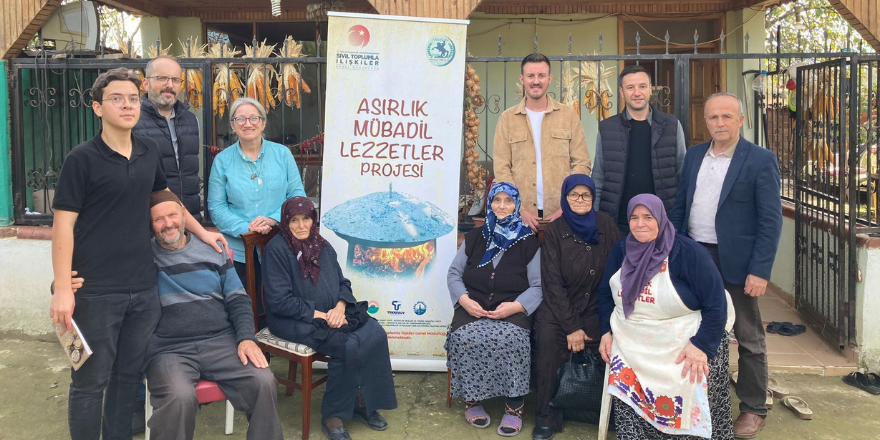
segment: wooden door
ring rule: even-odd
[[[707,128],[704,117],[704,108],[706,99],[712,94],[721,90],[719,61],[706,59],[690,60],[690,88],[689,105],[690,121],[688,145],[694,145],[711,140],[711,136]]]

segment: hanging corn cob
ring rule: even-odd
[[[302,78],[302,64],[298,63],[283,63],[281,66],[280,85],[277,96],[278,100],[284,102],[290,107],[301,108],[301,103],[302,97],[301,92],[310,93],[310,88]],[[284,41],[283,48],[276,53],[277,57],[288,58],[300,58],[305,56],[301,43],[297,43],[292,37],[287,36]]]
[[[159,47],[157,50],[157,45],[153,44],[154,45],[150,45],[147,51],[147,57],[151,59],[155,58],[160,55],[168,55],[170,49],[172,45],[170,43],[167,47],[163,48]]]
[[[259,62],[257,63],[248,63],[247,68],[248,72],[246,84],[247,96],[256,99],[267,109],[276,107],[277,103],[271,91],[272,82],[279,76],[278,73],[272,65],[265,63]],[[243,58],[267,58],[271,56],[276,45],[267,46],[265,40],[253,47],[245,45],[245,54]]]
[[[613,95],[608,80],[615,73],[610,69],[604,68],[601,61],[582,61],[580,77],[581,87],[585,89],[585,93],[583,104],[591,114],[595,112],[597,121],[600,121],[610,117],[610,112],[611,106],[610,99]]]
[[[201,69],[184,69],[184,83],[187,102],[193,109],[197,110],[201,107],[202,99],[202,95],[203,77]],[[205,49],[207,44],[198,45],[198,38],[188,38],[185,42],[178,40],[183,48],[183,56],[186,58],[203,58],[206,53]]]
[[[476,147],[479,145],[479,131],[480,119],[474,109],[479,107],[486,102],[480,93],[481,89],[479,84],[480,78],[471,65],[466,64],[464,117],[465,129],[465,151],[464,160],[466,164],[466,175],[474,194],[477,199],[482,199],[486,186],[486,179],[488,172],[479,164],[480,154]]]
[[[231,63],[220,63],[215,65],[216,73],[213,85],[213,113],[219,117],[223,116],[228,106],[243,95],[244,90],[238,74],[231,67]],[[210,46],[208,53],[209,58],[233,58],[241,52],[225,44],[215,43]]]
[[[577,86],[579,78],[578,73],[575,69],[570,66],[570,62],[565,61],[562,66],[562,91],[561,96],[562,100],[562,104],[572,107],[580,117],[580,105],[578,95]]]

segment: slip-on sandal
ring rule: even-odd
[[[867,372],[869,373],[865,373],[865,374],[871,383],[875,386],[880,387],[880,375],[875,374],[877,373]]]
[[[789,390],[779,385],[775,378],[768,378],[768,390],[772,393],[773,397],[778,398],[782,398],[787,396],[791,394]]]
[[[781,401],[784,406],[792,410],[800,419],[805,420],[813,420],[813,413],[806,402],[799,397],[795,396],[786,396]]]
[[[514,409],[506,405],[505,413],[497,430],[498,435],[508,437],[512,437],[518,435],[522,428],[522,418],[524,405],[520,405],[518,408]]]
[[[480,403],[467,408],[465,412],[465,417],[468,423],[476,428],[482,429],[490,426],[491,420],[488,414]]]
[[[843,377],[842,380],[846,383],[875,395],[880,394],[880,388],[872,384],[868,377],[864,374],[860,372],[853,372],[848,375]]]
[[[783,326],[778,329],[777,333],[784,336],[795,336],[803,333],[807,330],[805,325],[788,323],[783,323]]]
[[[780,328],[787,324],[790,325],[793,323],[787,322],[778,322],[774,321],[769,323],[768,323],[766,327],[766,331],[769,333],[778,333]]]

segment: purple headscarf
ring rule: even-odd
[[[656,220],[658,225],[658,236],[653,240],[646,243],[639,242],[630,231],[626,238],[626,255],[621,268],[622,300],[625,318],[629,316],[634,309],[634,304],[640,293],[651,279],[660,272],[662,263],[669,255],[673,246],[676,232],[672,224],[667,217],[663,202],[656,196],[652,194],[640,194],[631,199],[627,207],[628,218],[631,217],[636,206],[643,205],[648,209]]]

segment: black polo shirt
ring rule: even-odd
[[[74,245],[72,267],[85,281],[78,294],[126,293],[151,288],[156,284],[156,271],[150,243],[149,199],[151,192],[165,189],[167,184],[157,146],[151,139],[132,136],[132,153],[129,160],[112,149],[101,139],[100,132],[96,137],[75,147],[64,161],[55,194],[53,209],[79,213],[74,228]]]

